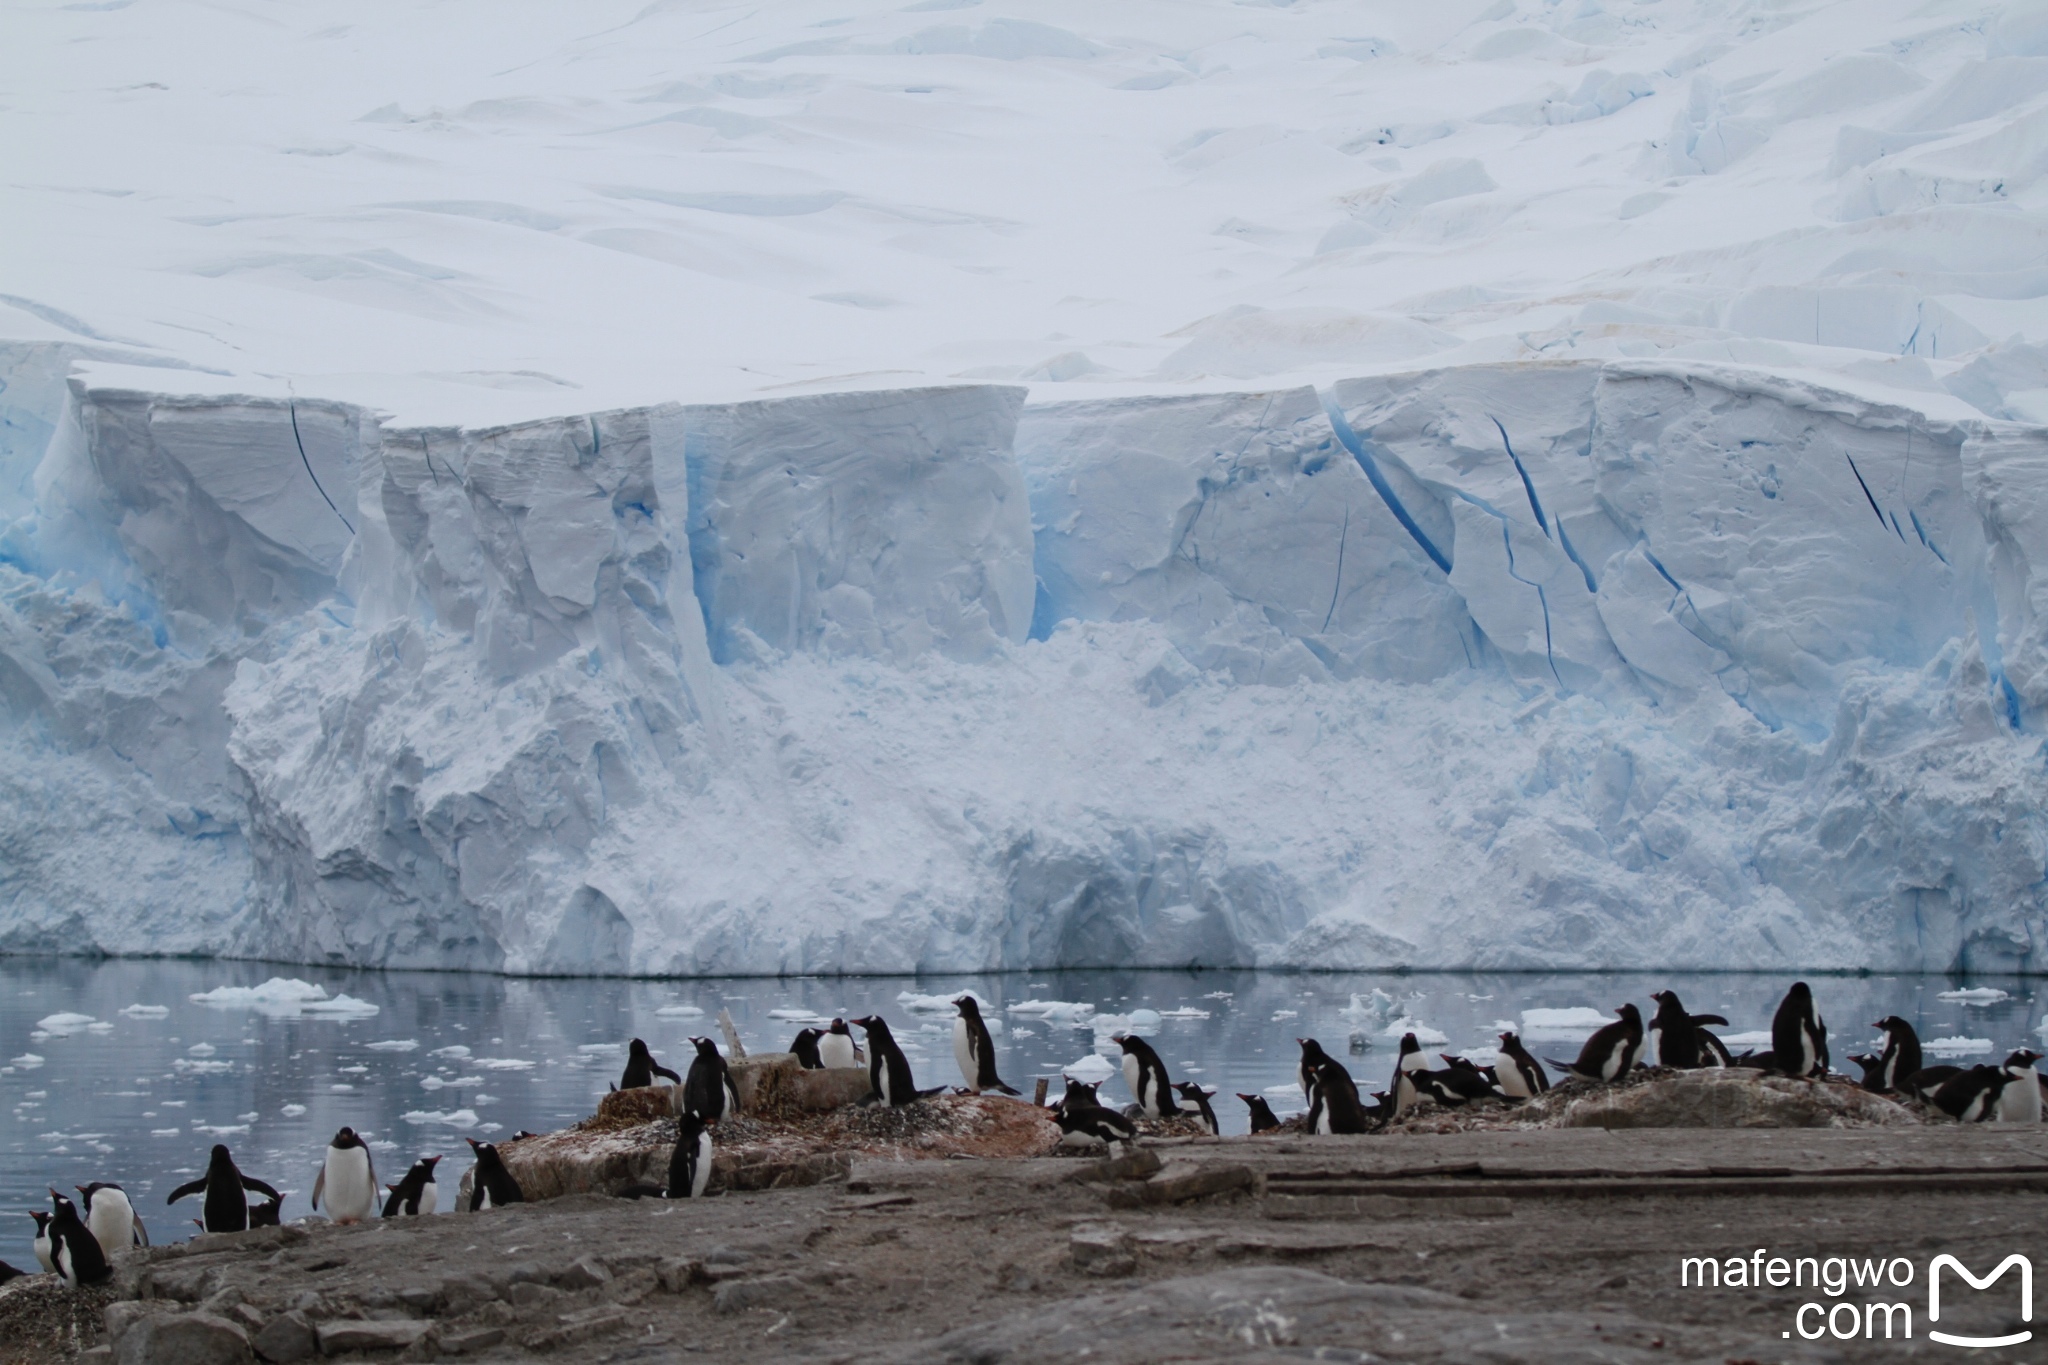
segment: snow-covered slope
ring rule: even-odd
[[[537,972],[807,971],[1150,964],[1987,968],[2035,965],[2048,920],[2048,376],[2037,300],[2048,291],[2048,28],[2030,6],[1847,4],[919,4],[880,13],[822,0],[769,7],[359,7],[345,24],[290,7],[261,15],[165,2],[11,9],[0,30],[38,58],[10,93],[0,357],[0,949],[204,953]]]

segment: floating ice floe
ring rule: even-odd
[[[1049,1026],[1086,1027],[1096,1011],[1094,1004],[1090,1003],[1032,999],[1008,1005],[1006,1013],[1035,1017]]]
[[[535,1069],[536,1063],[530,1060],[509,1058],[485,1058],[474,1060],[471,1064],[485,1070],[500,1071],[525,1071]]]
[[[482,1084],[482,1076],[464,1076],[452,1078],[444,1078],[437,1076],[427,1076],[420,1080],[421,1087],[430,1090],[463,1086],[472,1086]]]
[[[150,1135],[158,1137],[172,1137],[184,1135],[184,1130],[179,1128],[162,1128],[160,1129],[150,1129]]]
[[[1234,998],[1234,992],[1220,990],[1207,993],[1201,998],[1222,1001],[1227,1001]]]
[[[1163,1020],[1205,1020],[1212,1017],[1211,1011],[1190,1007],[1181,1007],[1173,1009],[1158,1011],[1158,1016]]]
[[[124,1016],[138,1019],[149,1018],[163,1018],[168,1016],[170,1012],[169,1007],[158,1005],[147,1005],[136,1003],[124,1008],[118,1012]]]
[[[450,1058],[465,1059],[471,1056],[471,1049],[464,1045],[457,1044],[443,1047],[430,1052],[428,1056]]]
[[[85,1030],[89,1026],[98,1022],[94,1017],[75,1013],[59,1013],[45,1017],[37,1022],[36,1029],[53,1036],[64,1036]]]
[[[1393,1018],[1398,1011],[1398,1001],[1382,989],[1374,988],[1368,995],[1351,994],[1349,1005],[1338,1011],[1339,1016],[1349,1022],[1383,1024]]]
[[[2011,998],[2010,993],[2002,989],[1987,987],[1978,987],[1940,992],[1937,998],[1944,1001],[1961,1003],[1973,1006],[1988,1006]]]
[[[1088,1084],[1098,1084],[1118,1074],[1120,1069],[1100,1054],[1090,1053],[1061,1068],[1062,1076]]]
[[[408,1111],[401,1116],[404,1122],[416,1125],[439,1125],[457,1128],[467,1128],[477,1126],[479,1117],[473,1109],[464,1108],[452,1111]]]
[[[1597,1009],[1589,1007],[1557,1008],[1523,1010],[1520,1034],[1525,1042],[1582,1042],[1600,1028],[1615,1021]]]
[[[215,1055],[218,1049],[210,1043],[201,1042],[188,1047],[188,1052],[191,1056],[200,1057],[206,1057]]]
[[[366,1044],[367,1050],[398,1053],[415,1051],[419,1046],[417,1040],[410,1039],[375,1040]]]
[[[1276,1023],[1299,1017],[1299,1011],[1282,1009],[1274,1011],[1270,1021]]]
[[[1448,1035],[1420,1021],[1407,1016],[1402,1016],[1389,1022],[1381,1032],[1382,1037],[1399,1038],[1408,1033],[1414,1033],[1418,1042],[1425,1046],[1437,1046],[1448,1042]]]
[[[1086,1022],[1099,1037],[1121,1034],[1144,1035],[1156,1033],[1162,1022],[1162,1016],[1158,1011],[1142,1007],[1125,1014],[1096,1014]]]
[[[25,1053],[10,1060],[12,1065],[26,1070],[36,1068],[44,1064],[45,1059],[39,1055],[31,1053]],[[2044,1019],[2044,1028],[2048,1028],[2048,1019]]]
[[[593,1057],[618,1053],[623,1050],[623,1045],[618,1043],[599,1042],[580,1045],[577,1050],[581,1054]]]
[[[172,1062],[173,1069],[181,1074],[194,1075],[224,1074],[233,1070],[234,1062],[227,1060],[218,1060],[175,1058]]]
[[[683,1004],[676,1004],[659,1008],[656,1012],[658,1017],[673,1018],[694,1018],[703,1016],[706,1012],[701,1008],[693,1005]]]
[[[284,1117],[291,1118],[302,1116],[308,1111],[305,1105],[293,1103],[283,1105],[280,1112]]]
[[[251,1131],[251,1124],[217,1125],[196,1124],[192,1125],[192,1131],[218,1137],[245,1134]]]
[[[324,987],[295,978],[273,977],[259,986],[251,987],[224,986],[188,996],[194,1002],[220,1008],[247,1008],[271,1015],[286,1017],[303,1014],[343,1017],[367,1017],[380,1013],[380,1007],[344,994],[329,997]]]
[[[1948,1036],[1930,1040],[1923,1044],[1924,1052],[1940,1056],[1956,1056],[1991,1052],[1994,1046],[1993,1041],[1987,1038],[1973,1038],[1961,1036]]]
[[[821,1015],[815,1011],[799,1008],[779,1008],[768,1011],[768,1018],[793,1022],[811,1022],[818,1021],[829,1022],[829,1017]]]
[[[333,1093],[352,1093],[356,1088],[353,1084],[343,1083],[335,1083],[328,1087],[329,1091]]]

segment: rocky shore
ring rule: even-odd
[[[947,1095],[896,1111],[765,1103],[722,1124],[716,1195],[695,1202],[627,1201],[605,1191],[647,1175],[667,1120],[664,1091],[628,1092],[578,1128],[506,1144],[507,1163],[538,1198],[506,1209],[339,1227],[313,1221],[123,1254],[112,1286],[73,1294],[45,1275],[0,1287],[0,1361],[190,1365],[321,1360],[566,1360],[661,1365],[686,1359],[947,1362],[1226,1360],[1455,1361],[1848,1360],[1868,1357],[1862,1344],[1784,1335],[1810,1289],[1706,1290],[1679,1287],[1680,1256],[1746,1256],[1762,1245],[1801,1255],[1926,1257],[1944,1249],[1985,1265],[2035,1241],[2048,1204],[2048,1136],[2030,1127],[1932,1125],[1897,1105],[1865,1106],[1848,1087],[1647,1073],[1630,1084],[1486,1115],[1419,1114],[1381,1135],[1218,1139],[1159,1132],[1118,1160],[1046,1155],[1058,1133],[1028,1102]],[[1992,1309],[1966,1303],[1943,1310],[1946,1329]]]

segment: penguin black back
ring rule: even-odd
[[[678,1119],[678,1140],[673,1150],[668,1168],[665,1195],[670,1199],[694,1197],[700,1194],[710,1173],[710,1134],[701,1118],[693,1112],[685,1111]]]
[[[1250,1117],[1250,1131],[1255,1134],[1276,1129],[1281,1125],[1262,1095],[1238,1093],[1237,1097],[1247,1105]]]
[[[200,1179],[176,1188],[168,1195],[167,1204],[203,1192],[201,1225],[206,1232],[240,1232],[253,1225],[245,1191],[254,1191],[263,1195],[275,1205],[281,1207],[282,1195],[267,1183],[244,1175],[235,1165],[228,1146],[217,1144],[212,1148],[207,1173]]]
[[[514,1178],[506,1168],[495,1145],[465,1137],[475,1155],[469,1211],[474,1213],[486,1208],[525,1202],[523,1193]]]
[[[1771,1025],[1773,1069],[1788,1075],[1803,1078],[1824,1074],[1829,1064],[1825,1026],[1816,1013],[1810,987],[1801,980],[1792,985],[1775,1013]]]
[[[660,1065],[654,1058],[646,1043],[637,1037],[630,1041],[628,1060],[618,1087],[623,1090],[652,1086],[657,1076],[666,1077],[672,1084],[682,1084],[683,1078],[675,1072]]]
[[[805,1027],[798,1032],[789,1049],[803,1069],[824,1069],[825,1065],[819,1053],[819,1039],[824,1036],[823,1030],[813,1027]]]
[[[1701,1064],[1701,1048],[1696,1028],[1676,993],[1666,990],[1653,993],[1651,997],[1658,1004],[1649,1028],[1657,1037],[1657,1056],[1659,1065],[1681,1069],[1698,1069]]]
[[[874,1096],[886,1105],[897,1106],[909,1104],[918,1097],[908,1060],[894,1040],[887,1024],[880,1016],[871,1015],[851,1022],[867,1031],[870,1079]]]
[[[956,1060],[968,1088],[976,1094],[989,1089],[1012,1095],[1020,1093],[1001,1080],[997,1072],[991,1033],[980,1012],[978,1000],[970,994],[953,1000],[959,1015],[954,1024],[954,1039]]]
[[[1638,1008],[1631,1002],[1619,1006],[1617,1020],[1596,1030],[1586,1042],[1577,1060],[1566,1068],[1582,1077],[1598,1081],[1611,1081],[1619,1078],[1633,1068],[1642,1051],[1645,1031]]]
[[[696,1053],[684,1084],[683,1109],[698,1114],[705,1122],[716,1122],[738,1103],[728,1064],[710,1038],[692,1038]]]
[[[1509,1031],[1500,1034],[1500,1056],[1495,1069],[1504,1094],[1511,1099],[1529,1099],[1548,1091],[1550,1083],[1543,1067],[1523,1046],[1517,1033]]]
[[[1168,1117],[1180,1113],[1165,1065],[1156,1052],[1143,1038],[1132,1034],[1116,1034],[1115,1039],[1124,1053],[1123,1072],[1134,1099],[1148,1117]]]

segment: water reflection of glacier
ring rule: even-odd
[[[992,976],[679,980],[515,979],[479,974],[325,972],[236,962],[15,960],[0,962],[0,1097],[14,1117],[0,1146],[0,1205],[28,1207],[42,1190],[109,1178],[124,1182],[163,1238],[185,1231],[184,1215],[163,1209],[162,1193],[198,1168],[213,1141],[228,1142],[247,1168],[293,1192],[287,1214],[301,1215],[321,1141],[344,1123],[369,1131],[392,1179],[415,1154],[463,1151],[461,1137],[557,1127],[586,1115],[623,1062],[623,1041],[643,1036],[665,1060],[682,1061],[690,1034],[715,1032],[717,1011],[729,1008],[750,1050],[781,1049],[802,1023],[795,1015],[880,1012],[892,1021],[923,1085],[956,1082],[947,1014],[911,1010],[899,997],[974,991],[995,1007],[1001,1073],[1024,1089],[1093,1053],[1108,1037],[1081,1010],[1013,1012],[1008,1007],[1032,1000],[1088,1005],[1099,1015],[1163,1014],[1156,1024],[1139,1015],[1173,1072],[1220,1088],[1217,1111],[1229,1130],[1243,1132],[1243,1109],[1231,1093],[1282,1088],[1292,1082],[1296,1036],[1317,1035],[1373,1089],[1393,1062],[1391,1030],[1402,1017],[1444,1034],[1448,1051],[1488,1046],[1502,1022],[1520,1023],[1528,1010],[1613,1009],[1672,986],[1695,1011],[1725,1013],[1734,1032],[1764,1029],[1788,978],[1762,975],[1542,974],[1296,974],[1085,971]],[[1815,977],[1817,999],[1834,1032],[1837,1065],[1871,1036],[1870,1021],[1896,1011],[1924,1034],[1982,1039],[1998,1054],[2032,1037],[2048,995],[2038,979],[1970,981],[2009,993],[1989,1005],[1938,998],[1964,984],[1941,977]],[[189,999],[222,986],[253,988],[280,974],[319,987],[329,1003],[344,994],[366,1008],[309,1014],[276,997],[222,1007]],[[20,1263],[30,1223],[22,1218],[17,1247],[0,1237],[0,1257]],[[1534,1049],[1549,1056],[1571,1053],[1568,1027]],[[1354,1032],[1367,1036],[1364,1052],[1346,1051]],[[1120,1078],[1103,1093],[1121,1098]]]

